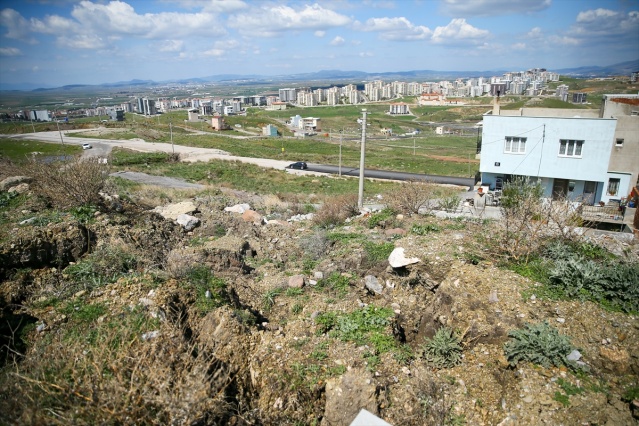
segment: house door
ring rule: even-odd
[[[568,193],[568,189],[569,181],[565,179],[554,179],[552,195],[552,198],[556,200],[557,199],[566,198]]]
[[[597,187],[597,183],[592,181],[586,181],[584,184],[583,199],[584,203],[588,205],[593,205],[595,200],[596,193]]]

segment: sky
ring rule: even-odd
[[[330,70],[377,72],[422,70],[455,71],[524,70],[532,68],[556,69],[595,65],[604,66],[639,58],[639,0],[208,0],[130,0],[116,1],[88,0],[0,0],[0,84],[31,83],[51,87],[73,84],[101,84],[137,79],[158,81],[226,74],[249,75],[282,75]]]

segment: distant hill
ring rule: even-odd
[[[229,84],[274,83],[285,83],[319,81],[329,82],[346,81],[352,82],[377,79],[386,80],[427,80],[436,81],[445,79],[468,78],[484,76],[485,77],[500,75],[509,70],[465,71],[452,71],[418,70],[375,73],[353,70],[349,71],[335,70],[322,70],[315,72],[272,76],[260,75],[254,75],[224,74],[162,81],[144,80],[137,79],[97,85],[69,85],[55,88],[50,86],[28,83],[10,84],[0,82],[0,91],[39,91],[70,90],[85,87],[106,87],[145,86],[174,83],[179,84],[201,84],[217,82]],[[639,59],[606,66],[587,66],[575,68],[554,69],[550,70],[565,75],[577,77],[604,77],[616,75],[628,75],[632,72],[639,71]]]

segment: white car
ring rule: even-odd
[[[82,148],[83,150],[90,149],[93,147],[90,144],[86,143],[82,145]]]

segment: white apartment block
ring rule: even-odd
[[[339,93],[338,93],[334,91],[331,91],[327,92],[327,104],[330,105],[338,105],[339,103],[340,98]]]
[[[348,95],[349,103],[351,104],[355,104],[359,103],[359,92],[357,91],[350,91]]]

